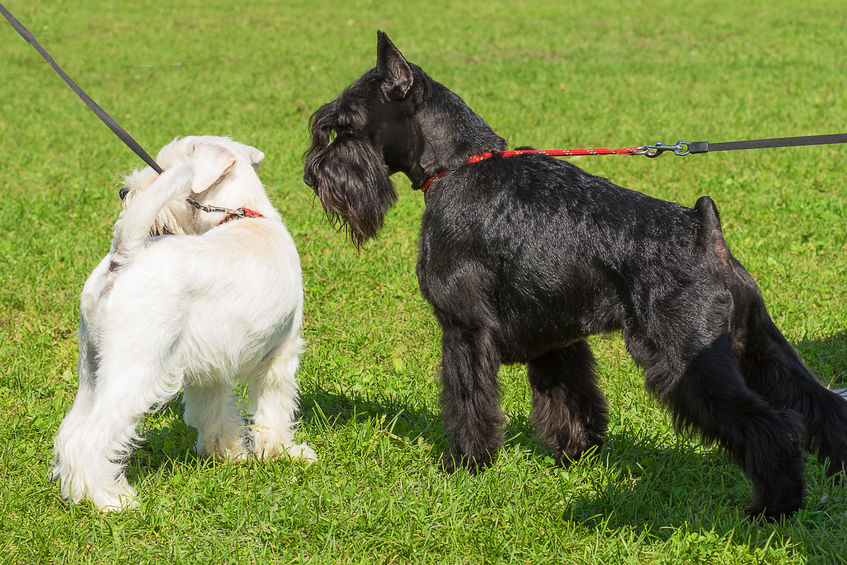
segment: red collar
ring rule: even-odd
[[[538,150],[530,149],[498,151],[492,151],[470,156],[463,164],[470,164],[491,158],[495,156],[502,157],[511,157],[529,154],[543,154],[551,156],[573,156],[596,155],[609,155],[613,154],[634,155],[639,151],[640,147],[628,147],[624,148],[610,149],[605,148],[585,149]],[[434,176],[429,178],[419,189],[424,193],[434,181],[449,173],[453,169],[446,169],[441,171]]]
[[[246,218],[265,218],[262,214],[251,209],[245,208],[241,208],[237,210],[228,214],[219,224],[220,225],[228,222],[235,219]]]

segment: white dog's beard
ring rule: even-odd
[[[151,236],[172,235],[184,235],[187,233],[182,227],[181,223],[177,220],[176,216],[170,208],[164,208],[156,218],[149,232]]]

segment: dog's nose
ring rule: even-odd
[[[308,173],[305,173],[303,177],[303,182],[310,187],[313,187],[314,178]]]
[[[119,196],[122,201],[124,200],[126,195],[129,191],[126,187],[124,187],[119,190]]]

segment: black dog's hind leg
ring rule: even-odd
[[[458,466],[464,466],[473,472],[489,464],[503,443],[503,418],[499,403],[500,398],[497,377],[499,362],[490,329],[482,328],[468,328],[442,325],[442,417],[444,429],[450,443],[450,452],[442,455],[441,464],[446,471],[451,472]]]
[[[748,386],[779,408],[793,410],[799,414],[805,428],[804,442],[807,449],[815,453],[826,466],[828,475],[832,476],[847,468],[847,400],[821,385],[802,363],[793,349],[772,322],[759,295],[755,291],[750,309],[747,313],[746,325],[740,333],[747,336],[736,352],[740,368]]]
[[[666,377],[658,388],[661,398],[672,408],[676,427],[694,429],[706,440],[717,441],[741,467],[752,482],[754,494],[752,503],[747,510],[752,515],[763,514],[770,517],[790,514],[803,506],[805,494],[804,479],[804,458],[798,444],[802,434],[802,425],[796,413],[774,408],[767,401],[747,387],[732,355],[732,341],[728,334],[724,334],[696,355],[677,379],[665,372],[670,365],[664,364],[656,372],[657,366],[645,366],[648,380]]]
[[[567,465],[576,460],[592,447],[601,448],[608,424],[608,416],[605,399],[597,384],[597,376],[594,370],[595,360],[588,344],[584,339],[563,348],[549,352],[531,361],[528,365],[528,374],[532,392],[532,410],[530,416],[540,441],[554,452],[554,456],[558,464]]]

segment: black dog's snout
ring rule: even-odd
[[[122,187],[119,191],[119,196],[122,201],[124,200],[126,195],[129,191],[130,190],[125,187]]]
[[[303,177],[303,182],[308,186],[312,188],[314,188],[314,179],[311,174],[307,173],[305,173]]]

